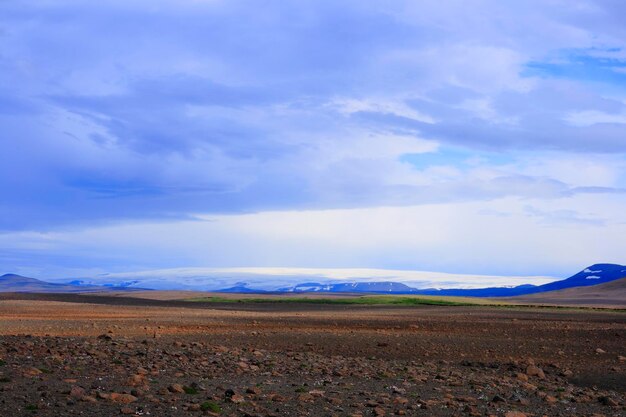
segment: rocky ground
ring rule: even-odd
[[[469,307],[420,307],[414,308],[261,305],[238,310],[232,306],[195,306],[188,308],[145,305],[122,306],[0,299],[0,416],[106,416],[139,415],[164,416],[194,415],[231,416],[390,416],[394,415],[453,416],[626,416],[626,313]]]

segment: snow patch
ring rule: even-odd
[[[585,278],[586,279],[599,279],[602,277],[598,276],[596,276],[592,275]]]
[[[587,268],[582,272],[587,273],[593,274],[597,273],[601,273],[603,271],[601,270],[592,270],[588,268]]]

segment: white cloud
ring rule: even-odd
[[[519,117],[513,116],[501,116],[495,108],[494,108],[492,100],[486,97],[481,97],[483,98],[467,99],[463,100],[457,107],[464,110],[477,117],[493,123],[500,123],[504,124],[515,125],[519,123]]]
[[[422,113],[409,106],[405,103],[406,98],[392,100],[385,97],[360,99],[350,98],[336,98],[327,105],[332,108],[336,108],[341,113],[348,114],[348,115],[359,112],[373,112],[391,114],[427,123],[433,123],[437,120],[430,116]]]
[[[426,140],[413,136],[388,133],[378,133],[365,130],[358,130],[351,132],[347,132],[346,136],[319,138],[312,147],[316,153],[316,160],[321,161],[327,160],[331,163],[347,159],[365,159],[374,160],[387,159],[394,160],[405,154],[419,154],[435,152],[439,146],[437,142],[430,140]]]
[[[608,113],[592,110],[576,112],[566,115],[564,118],[567,122],[574,126],[589,126],[600,123],[611,123],[626,124],[626,113]]]
[[[549,153],[520,160],[518,165],[514,169],[527,175],[552,178],[573,186],[580,186],[619,187],[621,177],[626,170],[626,160],[619,155],[594,154],[590,153],[584,154]]]

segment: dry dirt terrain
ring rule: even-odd
[[[107,296],[0,294],[0,416],[111,416],[134,415],[167,416],[381,416],[404,415],[429,416],[626,416],[626,312],[489,307],[429,306],[398,307],[353,305],[200,303]]]

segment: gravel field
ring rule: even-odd
[[[626,414],[626,314],[622,312],[517,308],[416,306],[412,307],[276,304],[209,304],[99,296],[6,294],[0,296],[0,416],[106,416],[139,415],[164,416],[201,415],[226,416],[389,416],[393,415],[444,416],[622,416]]]

